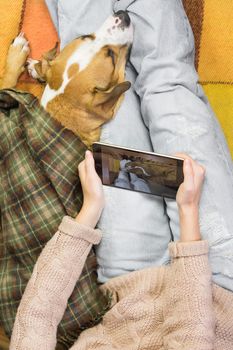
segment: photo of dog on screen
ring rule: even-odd
[[[136,191],[167,197],[175,198],[177,190],[177,183],[182,181],[182,175],[180,171],[178,171],[178,166],[177,159],[163,157],[147,154],[140,154],[140,153],[128,150],[124,150],[124,153],[116,148],[116,149],[102,151],[102,170],[103,184],[111,186]]]

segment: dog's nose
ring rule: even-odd
[[[121,25],[125,27],[129,27],[131,21],[129,16],[127,12],[122,10],[119,11],[115,13],[114,12],[114,17],[119,18],[121,22]]]

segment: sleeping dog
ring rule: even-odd
[[[125,66],[129,49],[133,39],[133,28],[128,14],[122,10],[107,19],[96,33],[82,36],[74,40],[68,45],[55,57],[56,49],[49,52],[43,56],[41,61],[29,59],[27,68],[30,75],[34,78],[46,83],[45,89],[41,99],[42,106],[57,120],[64,126],[76,133],[88,147],[95,141],[99,141],[101,126],[113,117],[119,105],[124,92],[129,89],[130,83],[124,80]],[[21,33],[14,41],[9,50],[4,80],[2,88],[11,88],[15,86],[19,76],[22,72],[29,52],[29,46],[27,41]]]

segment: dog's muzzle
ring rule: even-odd
[[[119,26],[124,27],[122,28],[126,28],[130,26],[131,21],[129,16],[127,12],[122,10],[121,10],[117,12],[112,15],[117,19],[115,20],[119,19]]]
[[[106,20],[100,28],[95,34],[97,40],[101,40],[106,45],[131,45],[133,40],[133,25],[127,12],[121,10],[108,17]]]

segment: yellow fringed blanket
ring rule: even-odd
[[[3,76],[7,53],[9,47],[13,39],[17,36],[20,31],[24,32],[26,37],[29,41],[31,51],[29,56],[35,59],[40,59],[42,54],[54,47],[58,39],[58,37],[44,0],[7,0],[9,1],[0,0],[0,14],[1,18],[0,29],[0,48],[1,46],[0,55],[0,83]],[[40,97],[43,91],[44,86],[31,79],[26,71],[21,77],[19,82],[17,88],[31,93],[38,97]]]
[[[217,0],[183,0],[187,14],[190,20],[195,37],[196,55],[196,67],[199,73],[200,81],[211,104],[220,122],[223,129],[229,145],[232,157],[233,157],[233,23],[232,19],[233,7],[233,0],[227,0],[221,1]]]

